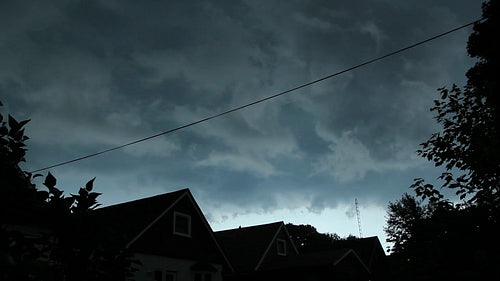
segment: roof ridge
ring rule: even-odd
[[[103,210],[104,209],[116,207],[121,206],[130,205],[135,203],[153,199],[154,198],[159,198],[177,193],[180,195],[186,192],[190,192],[189,188],[183,188],[185,189],[175,190],[177,191],[168,192],[151,196],[137,199],[129,201],[119,203],[111,205],[105,206],[95,209],[95,211]]]
[[[275,222],[263,224],[260,224],[248,226],[242,227],[241,226],[236,228],[227,229],[223,230],[215,231],[213,232],[217,233],[239,230],[245,230],[253,228],[259,228],[269,226],[274,224],[278,225],[284,224],[284,222],[282,221],[277,221]]]

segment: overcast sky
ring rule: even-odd
[[[10,113],[19,120],[31,118],[25,133],[29,136],[26,170],[34,170],[114,147],[192,122],[320,78],[480,18],[482,1],[462,0],[436,1],[411,0],[321,1],[0,1],[0,99],[4,104],[2,114]],[[466,55],[466,42],[472,28],[467,28],[403,53],[252,107],[136,145],[49,170],[58,180],[58,186],[71,194],[93,177],[102,203],[108,205],[189,187],[215,230],[276,221],[315,225],[321,232],[359,235],[354,203],[358,198],[363,236],[378,235],[382,241],[387,203],[400,198],[416,177],[423,177],[433,183],[440,171],[416,155],[418,145],[439,129],[429,109],[438,95],[437,88],[465,82],[464,72],[475,62]]]

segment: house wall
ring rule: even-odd
[[[180,201],[136,241],[130,247],[134,252],[146,253],[161,256],[165,256],[175,258],[188,259],[223,264],[224,260],[212,237],[212,233],[207,229],[188,196],[186,196]],[[174,216],[174,212],[179,212],[191,216],[191,236],[187,237],[173,233]]]
[[[222,281],[222,272],[225,261],[212,236],[212,232],[205,224],[196,207],[191,200],[189,196],[185,196],[179,201],[160,218],[136,240],[130,245],[130,249],[136,253],[136,258],[143,264],[135,274],[136,281],[150,281],[155,280],[154,271],[169,271],[177,273],[175,281],[194,280],[196,272],[190,268],[197,263],[210,264],[218,271],[214,272],[203,272],[203,275],[210,273],[212,281]],[[174,234],[174,217],[177,212],[190,217],[190,236]]]
[[[260,269],[264,269],[269,265],[270,265],[274,262],[282,260],[286,260],[290,258],[291,256],[295,256],[297,255],[291,241],[289,236],[288,236],[283,228],[282,228],[278,234],[276,239],[274,240],[262,262]],[[278,240],[284,240],[286,243],[286,256],[280,255],[278,253]]]
[[[362,265],[358,259],[351,253],[335,266],[335,272],[336,276],[341,276],[349,280],[360,281],[365,281],[369,280],[369,273],[366,268]]]
[[[189,281],[194,280],[194,272],[189,268],[198,261],[185,259],[172,258],[148,254],[142,254],[138,253],[133,256],[143,264],[137,268],[139,269],[134,275],[135,281],[154,281],[154,271],[160,270],[161,271],[167,271],[165,270],[176,272],[176,281]],[[217,269],[218,272],[212,273],[212,281],[222,281],[222,265],[218,264],[210,264]]]

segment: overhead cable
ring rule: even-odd
[[[194,122],[189,123],[181,126],[140,139],[114,147],[70,160],[31,171],[30,173],[38,172],[52,168],[61,166],[96,156],[116,150],[142,142],[164,135],[166,135],[182,129],[196,125],[224,115],[267,101],[278,97],[298,90],[312,85],[331,78],[353,70],[367,65],[408,50],[454,32],[472,25],[482,20],[482,18],[447,31],[424,40],[386,54],[337,72],[320,78],[315,80],[275,94],[228,110],[217,114],[212,115]]]

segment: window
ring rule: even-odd
[[[162,271],[156,270],[158,271],[154,271],[154,275],[153,280],[156,281],[162,281]]]
[[[173,233],[179,235],[189,237],[191,237],[191,217],[188,215],[182,213],[176,212],[174,212],[174,228]]]
[[[198,262],[190,266],[190,268],[193,273],[193,280],[196,281],[212,281],[213,275],[214,274],[219,270],[216,268],[211,264],[207,262]]]
[[[165,271],[165,279],[163,280],[168,281],[176,281],[176,272],[170,271]]]
[[[280,255],[285,256],[287,255],[286,248],[286,241],[282,239],[277,239],[277,254]]]
[[[212,273],[206,273],[196,272],[194,275],[194,281],[212,281]]]
[[[170,271],[166,270],[166,271],[159,270],[155,270],[153,276],[153,280],[156,281],[176,281],[176,272],[174,271]]]

